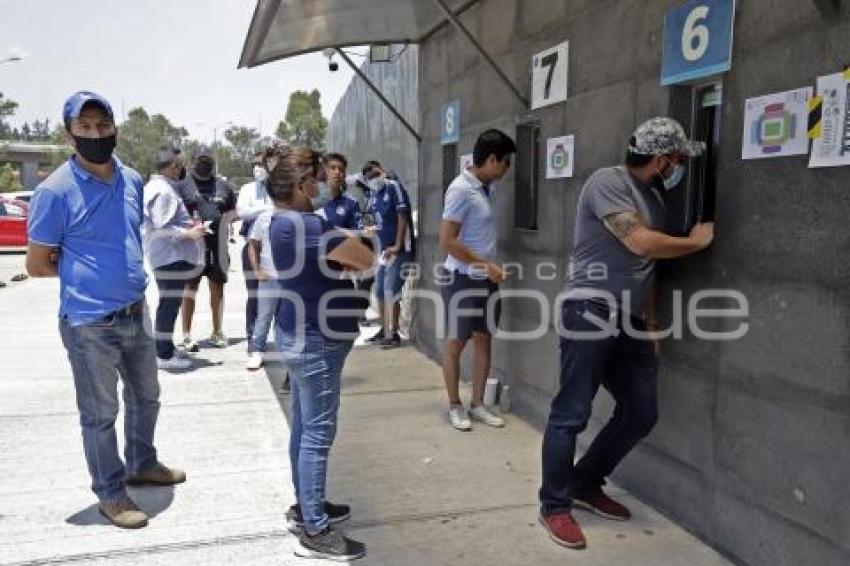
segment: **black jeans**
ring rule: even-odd
[[[252,339],[254,332],[254,328],[258,312],[258,301],[257,297],[258,289],[258,281],[250,262],[248,252],[250,243],[246,243],[242,251],[242,267],[247,290],[246,313],[246,332],[248,352],[252,354],[253,348],[253,343]]]
[[[159,292],[159,302],[156,310],[155,321],[155,340],[157,357],[164,360],[171,359],[175,351],[173,339],[174,328],[182,301],[184,288],[187,282],[197,274],[198,267],[187,262],[180,261],[155,268],[154,274]]]
[[[543,478],[539,495],[542,513],[546,515],[570,509],[574,496],[598,491],[617,465],[654,426],[657,420],[657,363],[652,342],[628,336],[623,330],[621,315],[617,316],[616,327],[619,332],[618,336],[584,340],[561,336],[560,341],[560,388],[553,401],[543,441]],[[576,436],[585,429],[591,414],[593,400],[601,384],[612,394],[616,402],[614,413],[578,463],[574,465]],[[599,325],[584,318],[587,313],[609,321],[609,310],[607,306],[584,300],[564,302],[563,311],[563,330],[582,333],[599,332]],[[636,330],[645,331],[644,322],[632,317],[631,324]]]

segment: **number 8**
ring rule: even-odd
[[[698,60],[704,56],[708,48],[710,37],[709,30],[704,24],[697,25],[698,22],[707,18],[709,13],[709,8],[706,6],[699,6],[691,12],[685,22],[682,37],[682,50],[684,57],[687,61],[693,62]],[[699,42],[694,46],[695,38]]]

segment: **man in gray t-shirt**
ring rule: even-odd
[[[663,232],[664,206],[661,192],[672,189],[682,180],[685,159],[697,156],[705,149],[702,143],[689,142],[680,124],[669,118],[655,118],[640,125],[629,141],[625,166],[600,169],[589,178],[580,195],[575,223],[574,245],[570,258],[560,337],[560,386],[552,405],[543,443],[543,479],[540,491],[541,521],[553,539],[564,547],[582,548],[586,545],[582,531],[571,515],[573,505],[613,520],[628,520],[630,511],[601,491],[606,479],[625,456],[653,427],[657,418],[656,384],[657,364],[652,343],[633,334],[632,329],[644,332],[649,328],[645,313],[652,292],[656,259],[682,257],[708,247],[713,239],[713,223],[697,224],[687,237],[672,237]],[[594,398],[601,384],[609,390],[617,403],[614,414],[578,463],[574,464],[576,435],[586,428]],[[599,332],[616,328],[617,332]]]

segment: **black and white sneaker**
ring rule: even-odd
[[[392,349],[401,347],[401,338],[400,333],[396,332],[389,338],[385,339],[380,342],[381,349]]]
[[[350,518],[351,514],[351,510],[350,506],[342,504],[336,504],[326,501],[324,504],[324,511],[328,516],[330,524],[338,524]],[[299,504],[293,504],[287,511],[285,515],[287,523],[287,528],[294,533],[300,533],[304,526],[303,516]]]
[[[304,558],[324,559],[339,562],[345,562],[363,558],[366,554],[366,544],[347,538],[330,526],[322,532],[312,536],[303,531],[299,536],[299,544],[294,551],[295,555]]]
[[[384,331],[382,327],[373,335],[365,340],[366,344],[372,345],[376,345],[381,343],[384,339]]]

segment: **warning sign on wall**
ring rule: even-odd
[[[817,95],[821,98],[819,108],[813,108],[813,112],[817,113],[821,122],[811,124],[811,129],[814,139],[810,159],[809,168],[850,165],[850,98],[850,72],[846,72],[817,78]]]
[[[552,138],[547,141],[547,179],[569,178],[573,176],[574,172],[575,139],[573,135],[561,137]]]

